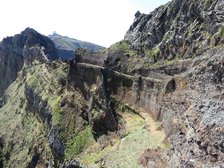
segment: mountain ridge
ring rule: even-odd
[[[92,43],[75,39],[71,38],[67,36],[63,36],[56,33],[52,35],[47,36],[55,43],[55,44],[58,53],[61,58],[66,60],[67,59],[72,60],[70,59],[74,59],[75,52],[78,48],[82,48],[92,52],[97,52],[95,51],[103,50],[105,47],[100,46]]]
[[[3,94],[0,99],[0,166],[5,167],[48,167],[65,168],[76,167],[80,168],[89,167],[108,167],[181,168],[185,167],[200,168],[222,167],[224,159],[224,71],[223,18],[224,0],[211,1],[207,0],[198,1],[192,0],[174,0],[158,8],[148,15],[137,12],[135,20],[126,34],[124,39],[101,51],[93,52],[83,49],[77,49],[75,59],[70,61],[63,61],[59,59],[55,45],[53,41],[31,29],[27,29],[21,34],[5,39],[0,47],[0,69],[0,85]],[[208,15],[202,16],[203,11]]]
[[[34,60],[38,60],[41,62],[46,62],[49,60],[54,60],[58,59],[57,52],[56,54],[56,49],[52,41],[48,38],[35,31],[34,29],[28,28],[20,33],[12,37],[8,37],[3,39],[1,44],[0,47],[0,56],[1,54],[0,61],[0,65],[1,63],[0,70],[1,71],[0,78],[0,95],[2,95],[5,89],[16,79],[17,75],[17,73],[21,70],[24,65],[31,65]]]

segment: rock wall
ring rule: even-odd
[[[124,103],[133,108],[141,111],[143,110],[153,115],[155,119],[161,120],[168,139],[172,145],[171,149],[168,154],[167,162],[170,167],[183,167],[187,165],[194,167],[201,165],[206,167],[219,166],[223,163],[223,148],[222,144],[223,138],[223,124],[222,120],[223,116],[223,77],[223,53],[224,49],[212,49],[200,56],[195,58],[188,62],[188,69],[183,72],[181,71],[176,72],[173,77],[171,76],[162,77],[157,74],[150,77],[143,77],[140,73],[133,76],[124,74],[107,68],[85,63],[77,63],[71,65],[70,74],[70,80],[69,84],[83,94],[87,101],[93,102],[97,99],[92,98],[97,96],[98,92],[94,92],[94,88],[97,90],[99,83],[104,83],[104,92],[107,98],[106,100],[110,102],[109,97],[115,98],[118,101]],[[177,68],[181,65],[175,64],[173,68]],[[115,119],[116,117],[116,110],[115,112]],[[115,124],[110,122],[110,124]]]
[[[165,93],[175,90],[174,82],[172,78],[160,78],[142,77],[141,75],[137,74],[133,76],[124,74],[110,69],[90,64],[83,63],[71,64],[69,77],[69,81],[68,85],[71,85],[74,89],[79,91],[83,96],[86,100],[93,101],[95,95],[99,94],[99,92],[94,92],[102,85],[98,83],[103,83],[104,87],[104,93],[105,97],[98,97],[103,100],[110,101],[111,97],[116,99],[118,101],[122,102],[138,109],[144,110],[150,113],[157,119],[161,119],[160,113],[161,109],[162,98]],[[107,123],[109,118],[107,118]]]
[[[223,7],[223,0],[212,1],[206,0],[197,1],[191,0],[174,0],[156,9],[149,14],[145,14],[138,12],[135,15],[135,19],[133,23],[130,27],[126,34],[124,39],[128,41],[132,44],[133,48],[137,50],[145,53],[145,55],[151,55],[154,59],[159,60],[163,60],[177,58],[188,58],[201,53],[205,50],[213,46],[216,46],[222,43],[224,39],[223,32],[223,24],[224,20],[223,16],[224,12]]]

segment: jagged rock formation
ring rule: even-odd
[[[123,75],[120,72],[104,70],[109,82],[107,83],[109,94],[122,102],[135,105],[138,109],[142,108],[146,111],[152,113],[155,118],[162,121],[167,137],[173,145],[167,156],[167,167],[183,167],[187,166],[194,167],[206,167],[221,166],[224,160],[223,149],[222,143],[224,138],[223,135],[223,102],[223,77],[224,67],[223,62],[224,58],[223,49],[212,49],[193,59],[189,60],[189,63],[185,65],[186,70],[183,72],[177,69],[181,68],[182,62],[178,62],[172,65],[175,70],[176,68],[175,76],[166,75],[163,78],[161,75],[154,73],[146,77],[141,76],[141,74],[136,74],[135,76]],[[162,73],[169,71],[169,66],[165,65],[164,67],[159,67],[154,71]],[[87,69],[101,68],[97,66],[87,66],[88,64],[83,63],[81,67],[86,66]],[[154,164],[156,168],[160,163],[152,163],[152,160],[149,160],[149,164],[146,164],[146,167],[150,167]]]
[[[197,1],[193,0],[173,0],[167,4],[156,9],[149,14],[143,14],[139,12],[136,13],[134,23],[130,27],[126,34],[124,39],[128,41],[132,44],[133,48],[144,53],[149,56],[153,57],[156,61],[169,59],[180,58],[187,58],[192,57],[201,53],[206,49],[223,43],[224,39],[224,29],[223,25],[224,19],[223,15],[224,15],[223,0],[214,0],[216,1],[208,0]]]
[[[56,49],[57,47],[57,52],[60,58],[64,60],[70,60],[74,59],[75,53],[74,53],[78,48],[82,48],[92,52],[95,52],[104,49],[104,47],[91,43],[70,38],[66,36],[62,36],[58,34],[55,33],[55,34],[47,36],[55,43]]]
[[[0,95],[1,97],[3,93],[6,88],[16,79],[17,75],[17,73],[21,70],[25,63],[26,65],[30,64],[35,60],[42,61],[40,62],[45,62],[49,60],[53,60],[58,59],[55,47],[52,41],[48,38],[40,34],[34,30],[29,28],[28,28],[22,32],[20,32],[22,33],[14,36],[15,37],[10,37],[4,38],[0,46]]]
[[[104,51],[92,52],[82,49],[76,50],[76,59],[67,63],[53,60],[57,58],[55,47],[52,41],[31,29],[27,29],[19,35],[4,39],[0,48],[0,62],[3,74],[0,73],[0,85],[3,95],[0,101],[0,167],[15,167],[19,165],[23,167],[119,167],[161,167],[180,168],[184,167],[203,168],[222,167],[224,160],[224,102],[224,81],[223,16],[223,0],[212,1],[208,0],[198,1],[188,0],[173,0],[173,1],[157,9],[148,15],[137,12],[135,21],[127,33],[124,40],[113,45]]]
[[[132,75],[137,73],[136,84],[145,76],[147,77],[168,79],[167,84],[158,89],[160,94],[151,96],[145,100],[148,94],[139,94],[144,96],[144,102],[149,105],[148,111],[163,122],[167,137],[172,144],[172,148],[167,159],[168,167],[208,167],[221,166],[224,160],[223,155],[223,124],[221,121],[223,117],[223,59],[223,25],[224,21],[222,16],[223,12],[223,0],[211,1],[180,1],[176,0],[171,2],[164,6],[158,8],[148,15],[136,13],[136,18],[125,37],[126,41],[122,41],[110,47],[107,51],[92,54],[82,50],[78,52],[78,61],[100,65],[121,72]],[[144,164],[150,168],[153,164],[149,160],[149,164]],[[136,97],[135,93],[128,97]],[[144,107],[143,103],[137,108]],[[141,88],[137,93],[142,93]],[[149,101],[156,102],[152,104]],[[114,81],[113,85],[117,86]],[[162,84],[166,83],[162,80]],[[214,130],[217,130],[217,135]]]

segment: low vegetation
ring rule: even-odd
[[[126,54],[127,54],[131,57],[133,57],[137,55],[137,52],[133,49],[132,48],[132,47],[127,41],[123,40],[121,41],[116,43],[111,46],[109,46],[111,47],[107,50],[115,52],[116,51],[121,51],[125,53]]]
[[[109,167],[140,167],[138,160],[141,155],[146,149],[150,149],[161,148],[162,152],[170,147],[169,144],[164,143],[165,135],[164,131],[161,128],[161,123],[155,122],[149,114],[143,113],[135,110],[127,105],[123,103],[119,103],[113,98],[110,100],[115,104],[117,104],[117,109],[122,117],[122,121],[125,127],[125,133],[119,138],[114,137],[113,139],[109,139],[111,143],[102,149],[99,143],[96,142],[87,147],[83,152],[79,154],[78,158],[81,160],[84,165],[91,167],[98,167],[102,166]]]
[[[82,152],[83,152],[83,150],[87,148],[90,144],[94,142],[93,136],[92,134],[92,130],[90,126],[87,126],[85,129],[77,134],[75,134],[73,138],[68,143],[66,153],[66,157],[69,161],[71,159]]]

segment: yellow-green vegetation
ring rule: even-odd
[[[210,41],[212,37],[212,36],[209,32],[205,31],[204,30],[204,35],[208,42],[209,41]]]
[[[55,124],[60,125],[62,117],[63,111],[61,107],[60,106],[61,100],[61,96],[55,96],[57,97],[50,98],[48,102],[51,107],[52,107],[52,112],[53,110],[54,114],[52,118],[52,122]]]
[[[123,40],[121,41],[116,43],[109,47],[111,48],[107,49],[110,51],[117,51],[121,50],[122,51],[126,54],[127,54],[132,57],[136,56],[137,54],[137,52],[136,51],[132,49],[132,47],[127,41]]]
[[[221,38],[224,37],[224,26],[222,26],[219,31],[219,34]]]
[[[28,86],[32,87],[37,95],[43,99],[43,101],[47,101],[47,102],[51,109],[53,113],[52,115],[53,119],[53,124],[56,125],[60,125],[61,123],[61,116],[63,112],[62,108],[60,106],[61,101],[63,97],[67,94],[66,90],[62,87],[62,82],[67,80],[66,79],[68,72],[68,64],[58,63],[55,62],[53,66],[55,67],[51,69],[51,66],[46,64],[38,64],[38,65],[27,68],[27,82]]]
[[[8,98],[7,102],[0,110],[0,126],[1,134],[3,135],[5,143],[2,152],[4,155],[8,153],[10,157],[8,161],[3,159],[4,167],[20,167],[27,167],[29,163],[32,159],[33,154],[42,152],[45,153],[45,158],[50,160],[49,156],[52,155],[50,149],[49,151],[46,135],[42,124],[27,107],[27,101],[26,97],[24,93],[25,87],[24,83],[18,80],[13,83],[10,86],[6,91],[6,94]],[[33,146],[36,146],[36,151],[33,151]],[[13,148],[11,147],[13,143]]]
[[[138,160],[142,153],[147,149],[152,149],[160,147],[163,151],[169,148],[169,144],[164,143],[165,137],[165,133],[161,127],[161,123],[154,121],[150,114],[143,112],[139,112],[140,114],[133,113],[128,110],[129,108],[124,107],[120,109],[124,112],[120,113],[124,121],[125,125],[126,132],[121,139],[115,138],[112,141],[108,146],[102,149],[98,143],[94,143],[88,147],[85,151],[78,156],[82,163],[90,167],[99,167],[103,164],[106,167],[114,168],[133,167],[133,168],[142,166],[138,164]],[[134,109],[131,106],[130,109]]]
[[[67,145],[66,156],[66,158],[70,160],[71,159],[88,147],[88,146],[94,142],[94,141],[91,128],[90,126],[87,126],[84,130],[75,135],[74,136]]]
[[[205,0],[205,4],[207,8],[212,4],[213,0]]]
[[[152,58],[154,62],[157,62],[158,57],[160,53],[160,51],[159,47],[155,47],[151,49],[146,51],[145,54],[146,52],[146,56],[148,56]]]
[[[164,34],[162,41],[164,44],[166,42],[169,36],[167,32],[166,34]]]

